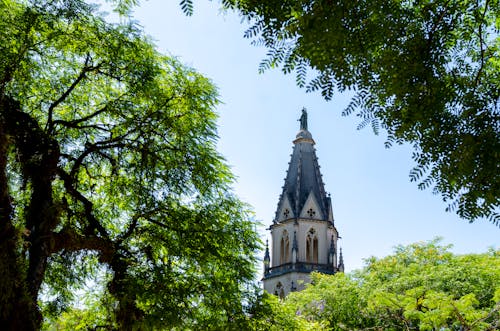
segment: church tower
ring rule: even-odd
[[[303,108],[300,120],[300,130],[296,136],[282,193],[279,198],[277,209],[273,223],[270,227],[271,235],[271,256],[267,240],[264,261],[264,289],[270,293],[283,297],[292,291],[304,289],[304,284],[310,282],[310,272],[316,271],[328,274],[343,272],[344,268],[341,250],[340,257],[337,253],[337,243],[339,235],[334,223],[331,199],[326,193],[314,147],[315,143],[307,125],[307,112]]]

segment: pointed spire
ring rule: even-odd
[[[316,209],[316,215],[321,215],[326,222],[330,214],[329,210],[330,206],[328,198],[324,188],[324,185],[314,146],[315,143],[310,132],[308,130],[308,114],[304,107],[300,119],[300,131],[298,132],[294,141],[293,151],[287,172],[282,193],[279,200],[275,218],[275,222],[279,222],[283,220],[282,214],[285,208],[285,200],[289,204],[294,216],[299,218],[309,196],[313,196],[319,212]]]
[[[338,268],[340,272],[344,272],[344,263],[343,259],[342,248],[340,248],[339,259],[339,264]]]
[[[335,267],[336,259],[336,253],[335,248],[334,237],[332,234],[331,239],[329,253],[328,258],[328,262],[334,267]]]
[[[330,251],[330,253],[334,255],[336,253],[335,250],[334,236],[332,234],[331,238]]]
[[[265,275],[269,273],[270,259],[269,249],[268,244],[268,239],[266,239],[266,243],[264,259],[264,273]]]

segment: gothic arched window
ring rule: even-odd
[[[282,234],[281,240],[280,243],[280,264],[284,264],[289,262],[289,253],[290,249],[288,232],[285,229]]]
[[[306,239],[306,262],[309,263],[318,263],[318,240],[315,229],[311,228],[308,233]]]

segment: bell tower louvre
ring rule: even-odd
[[[282,193],[279,198],[276,212],[273,223],[270,227],[271,235],[271,256],[267,240],[264,261],[264,289],[270,293],[283,297],[292,291],[303,289],[305,284],[310,282],[310,272],[315,271],[327,274],[332,274],[345,271],[341,249],[338,256],[338,244],[339,234],[335,226],[330,195],[326,193],[314,147],[315,143],[308,129],[307,112],[304,107],[300,120],[300,129],[293,141],[293,149]]]

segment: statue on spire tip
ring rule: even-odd
[[[302,110],[302,114],[299,120],[297,121],[300,121],[300,129],[303,130],[308,130],[307,119],[307,112],[305,106]]]

